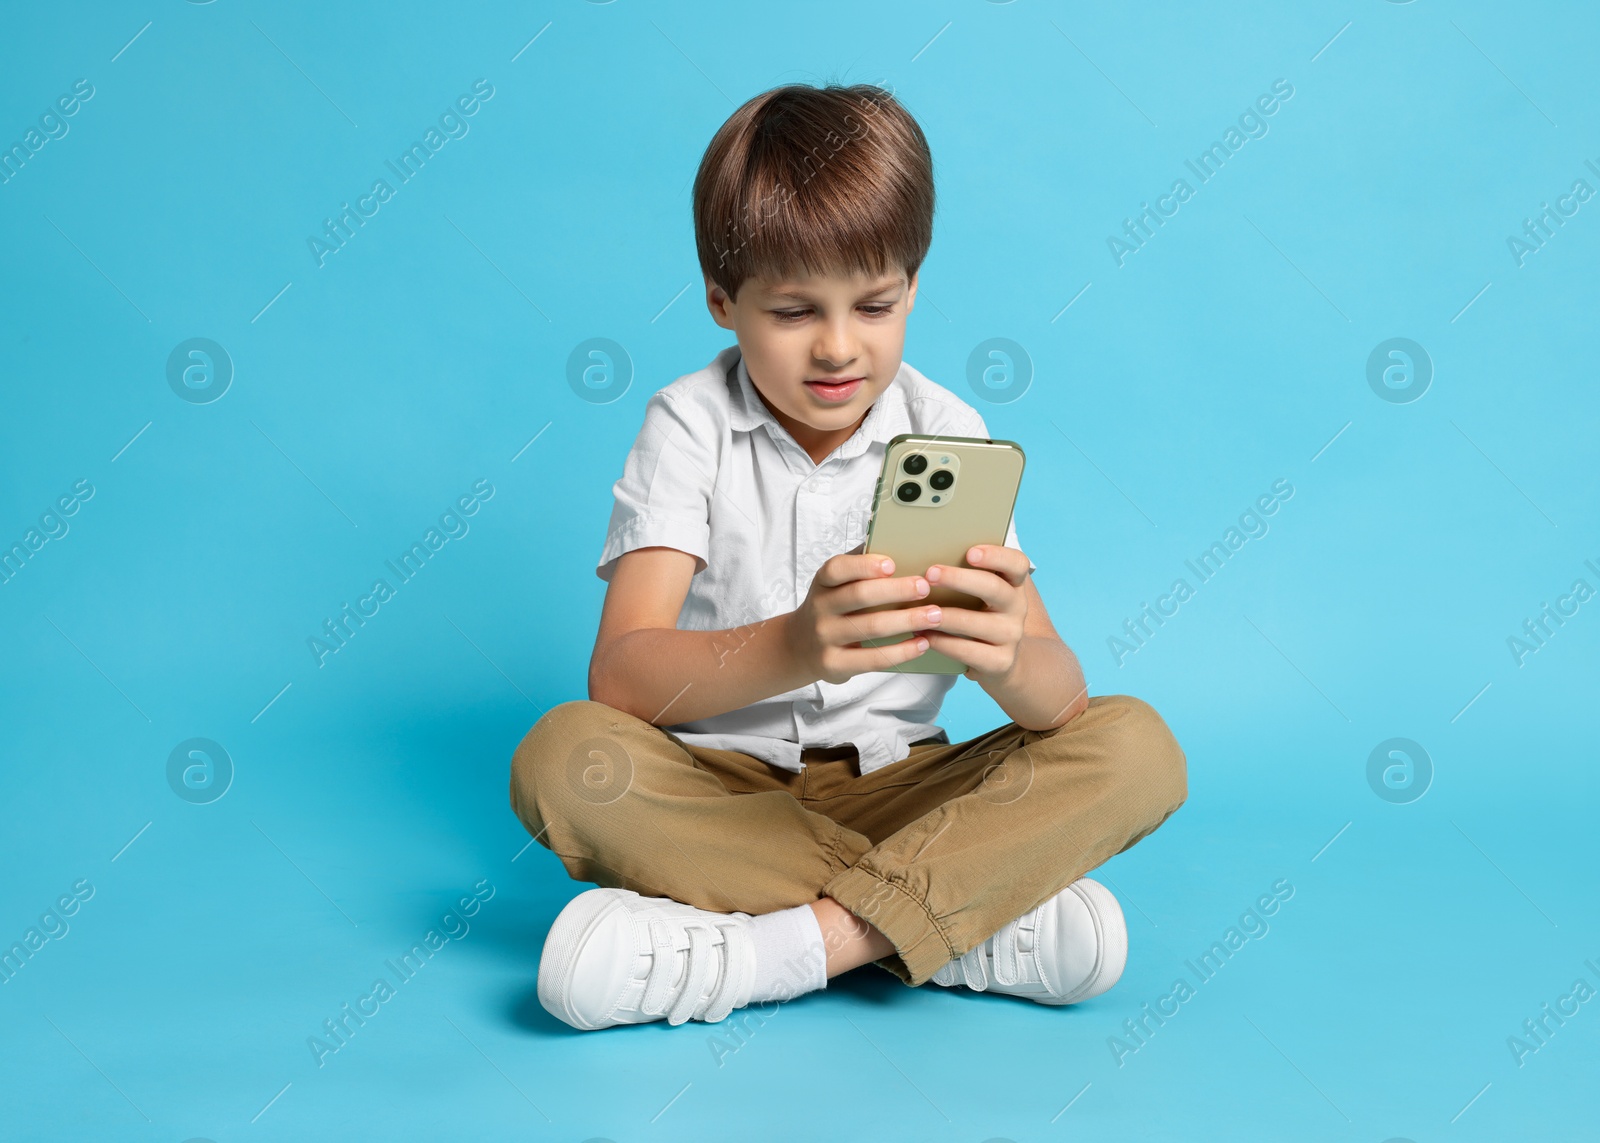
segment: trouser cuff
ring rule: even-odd
[[[875,926],[894,944],[896,951],[876,962],[909,985],[920,985],[958,954],[952,950],[925,903],[902,887],[857,864],[832,879],[822,890],[857,916]]]

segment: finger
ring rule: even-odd
[[[997,674],[1005,667],[1006,657],[1003,649],[994,645],[938,631],[926,631],[920,636],[928,641],[930,648],[966,666],[971,671],[987,674]]]
[[[917,658],[929,648],[929,640],[925,635],[880,647],[847,649],[844,653],[853,660],[849,665],[853,673],[882,670]]]
[[[1002,611],[980,611],[962,607],[947,606],[940,608],[939,622],[926,625],[938,631],[996,645],[1003,644],[1020,636],[1021,626],[1015,618]]]
[[[992,609],[1009,610],[1019,607],[1024,602],[1020,590],[992,571],[967,568],[958,568],[947,565],[935,565],[927,570],[928,582],[976,597]]]
[[[820,609],[829,614],[841,615],[884,604],[911,602],[924,598],[929,594],[930,588],[925,576],[886,577],[852,581],[834,589],[829,589],[816,600]]]
[[[824,629],[824,640],[832,645],[845,646],[867,639],[903,634],[940,625],[943,610],[935,606],[852,614],[835,617]]]
[[[969,549],[966,557],[969,565],[992,571],[1006,579],[1012,586],[1020,587],[1030,572],[1031,565],[1027,556],[1017,549],[996,545],[982,544]]]
[[[815,582],[824,587],[835,587],[858,580],[884,578],[894,574],[894,562],[888,556],[863,554],[844,554],[833,556],[823,563],[816,574]]]

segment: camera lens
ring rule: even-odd
[[[898,488],[896,495],[899,500],[906,503],[914,502],[921,496],[921,487],[919,483],[912,481],[903,482]]]
[[[919,475],[927,468],[927,460],[925,456],[919,453],[914,453],[907,456],[903,462],[903,470],[910,475]]]
[[[951,487],[954,482],[954,476],[949,470],[938,470],[929,477],[929,483],[932,488],[942,491]]]

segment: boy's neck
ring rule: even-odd
[[[778,422],[811,458],[814,464],[819,464],[858,430],[871,410],[870,406],[858,420],[848,427],[837,429],[819,429],[796,420],[774,407],[756,387],[752,386],[763,404]]]

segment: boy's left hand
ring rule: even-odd
[[[1030,559],[1020,550],[997,545],[977,545],[967,551],[968,568],[934,564],[924,574],[931,585],[942,586],[976,597],[986,605],[985,610],[943,606],[937,627],[916,632],[928,639],[931,648],[968,667],[966,676],[980,682],[1000,681],[1008,675],[1016,660],[1028,612],[1028,598],[1024,585],[1030,573]]]

